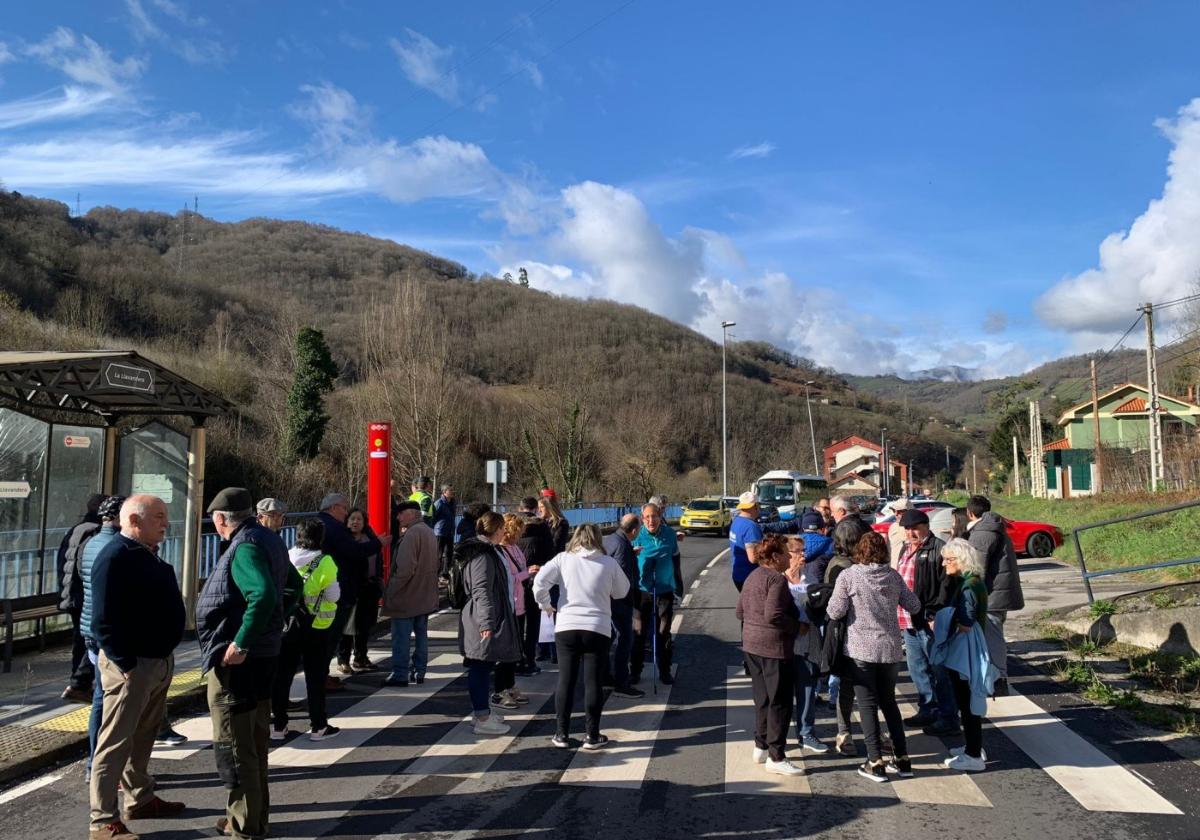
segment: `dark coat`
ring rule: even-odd
[[[922,605],[922,615],[927,623],[931,623],[938,610],[952,603],[956,590],[956,582],[947,576],[942,565],[941,552],[945,543],[939,538],[930,535],[918,550],[914,591]]]
[[[1015,549],[1000,516],[992,511],[986,511],[968,531],[968,541],[980,553],[985,569],[984,579],[988,592],[988,610],[993,611],[1021,610],[1024,606],[1024,601]]]
[[[71,529],[64,538],[58,551],[58,566],[60,590],[60,600],[59,609],[68,612],[76,612],[82,609],[84,596],[83,585],[80,569],[85,544],[98,533],[101,527],[98,517],[88,517]]]
[[[467,658],[487,662],[515,662],[521,660],[521,650],[512,592],[499,547],[476,537],[456,545],[454,563],[461,565],[468,600],[461,612],[459,628],[459,644],[462,655]],[[488,629],[492,632],[488,639],[481,638],[480,632]]]
[[[554,538],[548,523],[533,514],[523,512],[519,514],[524,520],[525,528],[521,536],[518,540],[518,546],[526,557],[527,566],[543,566],[555,557],[558,552],[555,547]],[[532,586],[531,581],[526,581],[527,585]]]
[[[318,515],[325,527],[325,534],[321,547],[321,551],[331,556],[338,569],[337,579],[340,587],[340,603],[351,603],[367,577],[369,558],[382,552],[382,544],[368,527],[364,532],[370,538],[366,541],[358,542],[347,527],[327,512],[322,512]]]
[[[745,653],[776,659],[790,659],[793,655],[794,642],[799,631],[799,612],[790,593],[787,578],[781,573],[765,566],[759,566],[752,571],[743,584],[736,611],[738,619],[743,622],[742,635],[742,648]]]
[[[629,539],[625,534],[618,530],[608,535],[603,538],[603,547],[606,554],[614,559],[625,573],[630,583],[630,589],[626,596],[616,601],[635,604],[638,596],[639,569],[637,556]]]

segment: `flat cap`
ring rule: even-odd
[[[271,513],[287,513],[287,505],[280,500],[272,497],[260,499],[256,506],[256,512],[262,514]]]
[[[250,491],[245,488],[235,487],[229,487],[218,492],[206,510],[210,514],[219,511],[233,513],[251,511],[254,507],[254,502]]]
[[[899,522],[901,527],[908,528],[916,527],[923,524],[929,525],[929,516],[923,511],[915,509],[907,509],[900,515]]]

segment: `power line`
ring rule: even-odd
[[[1153,304],[1153,309],[1158,310],[1174,306],[1193,301],[1200,300],[1200,293],[1193,294],[1183,297],[1162,303]]]

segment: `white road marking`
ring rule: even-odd
[[[335,717],[332,722],[341,729],[340,735],[330,741],[312,742],[302,736],[272,752],[270,758],[271,767],[325,767],[340,761],[381,731],[389,727],[462,673],[461,654],[440,654],[430,662],[424,684],[420,685],[413,684],[406,688],[382,688]]]
[[[1010,695],[989,701],[988,720],[1026,753],[1069,794],[1087,810],[1111,812],[1169,814],[1180,815],[1181,811],[1126,769],[1033,702],[1010,688]]]
[[[690,593],[685,595],[681,602],[681,607],[687,607],[692,599],[692,594]]]
[[[698,588],[700,584],[700,580],[695,580],[691,586],[691,589],[694,590]]]
[[[700,571],[699,576],[702,577],[708,574],[709,570],[709,566]]]
[[[682,623],[683,617],[683,613],[678,613],[673,618],[671,626],[671,635],[674,636],[678,635]]]
[[[568,768],[560,778],[560,784],[576,784],[592,786],[637,789],[643,784],[669,698],[671,686],[659,686],[658,696],[649,693],[643,698],[626,707],[610,706],[602,718],[602,732],[610,738],[610,745],[599,751],[579,750]]]
[[[172,724],[173,729],[183,735],[187,736],[188,741],[177,746],[155,746],[152,752],[152,759],[177,761],[188,758],[200,751],[211,746],[213,733],[210,715],[187,718]]]
[[[811,795],[812,789],[807,776],[788,777],[768,773],[762,765],[753,762],[755,718],[751,679],[744,675],[743,667],[727,667],[726,694],[725,768],[724,793],[729,794],[756,794]],[[795,764],[802,765],[799,755],[800,750],[793,744],[790,759]]]
[[[53,773],[31,780],[0,794],[0,805],[6,804],[32,792],[48,786],[63,778],[64,773]]]
[[[893,776],[891,785],[900,800],[907,803],[993,807],[990,802],[969,775],[956,770],[948,770],[940,764],[948,755],[943,744],[939,738],[909,729],[907,733],[908,750],[915,774],[914,778],[902,779]],[[901,715],[908,716],[915,714],[918,709],[910,703],[900,703]]]

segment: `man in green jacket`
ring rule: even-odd
[[[409,500],[418,504],[423,519],[426,525],[433,526],[434,500],[432,495],[433,481],[429,476],[420,476],[411,484],[412,490]]]
[[[216,495],[208,509],[224,549],[199,598],[196,609],[197,634],[202,653],[202,669],[208,673],[208,697],[213,727],[214,752],[218,773],[228,791],[226,817],[218,821],[218,831],[239,838],[265,838],[268,828],[267,756],[269,740],[271,690],[280,647],[285,616],[294,609],[299,587],[282,538],[256,520],[252,495],[245,488],[226,488]]]

